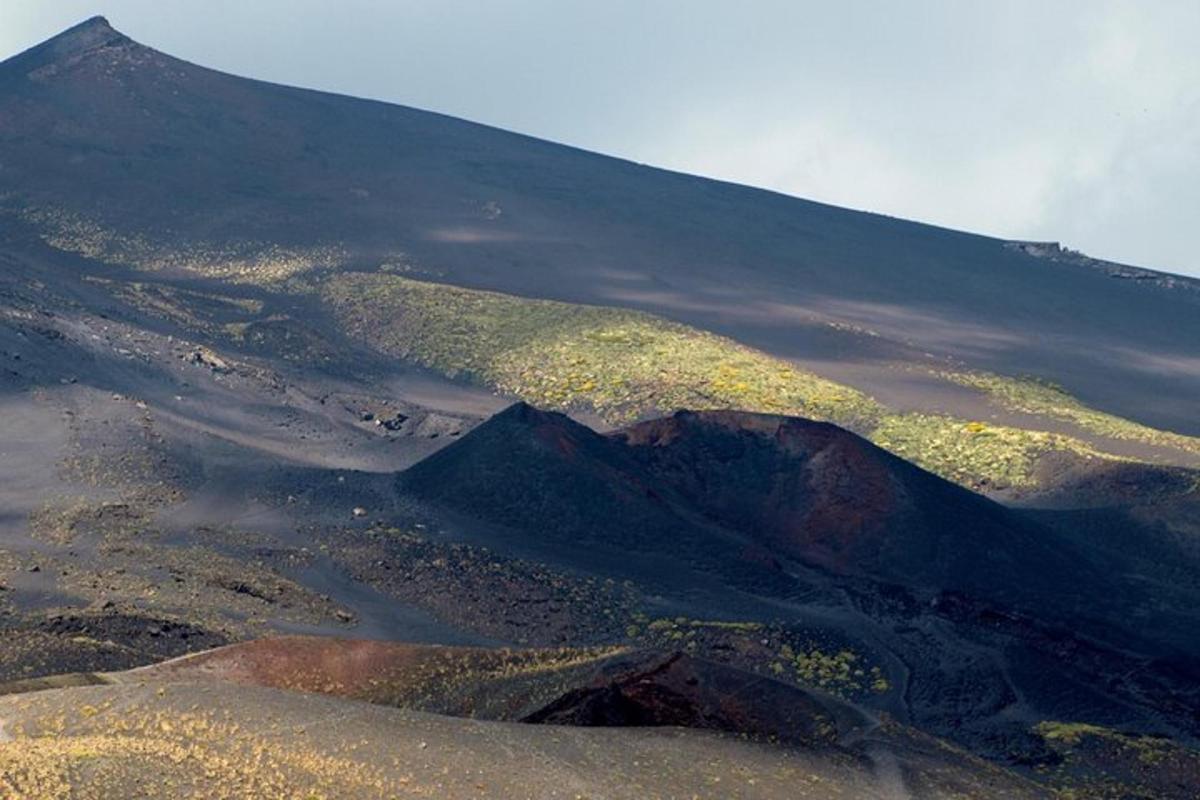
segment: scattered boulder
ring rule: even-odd
[[[405,422],[409,418],[405,415],[398,412],[391,417],[391,418],[380,420],[380,424],[386,429],[390,431],[395,431],[400,430]]]
[[[220,374],[227,374],[233,371],[230,364],[219,356],[209,348],[199,346],[192,350],[188,358],[189,363],[206,367],[215,373]]]

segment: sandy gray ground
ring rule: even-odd
[[[335,798],[419,797],[460,798],[608,798],[624,800],[719,798],[899,800],[903,798],[1034,798],[1048,795],[1024,782],[998,774],[973,776],[942,765],[910,763],[911,778],[905,778],[896,762],[885,758],[864,765],[826,754],[803,752],[716,735],[673,729],[583,729],[463,720],[268,689],[214,685],[148,684],[73,688],[0,698],[0,715],[14,739],[0,744],[0,785],[17,796],[99,798],[135,792],[144,797]]]

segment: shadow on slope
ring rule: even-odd
[[[1146,281],[1049,251],[659,170],[417,110],[252,81],[197,67],[139,44],[96,17],[0,65],[0,158],[5,164],[7,206],[59,248],[145,268],[214,276],[223,280],[265,282],[316,269],[385,264],[457,284],[581,302],[622,304],[655,311],[787,358],[871,367],[883,353],[920,363],[928,352],[1001,373],[1032,373],[1060,381],[1089,403],[1186,433],[1197,433],[1193,399],[1200,390],[1193,343],[1200,339],[1195,281],[1149,274]],[[877,383],[896,382],[885,370],[876,370]]]
[[[794,563],[838,575],[877,580],[924,590],[954,590],[999,603],[1034,607],[1052,597],[1061,615],[1082,615],[1084,596],[1104,580],[1069,544],[1021,515],[934,476],[833,425],[792,418],[732,412],[685,412],[602,436],[564,416],[517,404],[400,475],[401,489],[440,506],[521,531],[540,544],[668,555],[755,592],[797,592]]]

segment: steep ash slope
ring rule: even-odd
[[[869,576],[900,584],[939,587],[982,594],[996,599],[1029,597],[1039,591],[1061,591],[1062,580],[1070,574],[1086,584],[1094,579],[1081,569],[1076,553],[1018,514],[937,477],[834,425],[793,418],[718,411],[677,413],[671,417],[646,422],[614,434],[646,469],[705,515],[724,526],[750,533],[771,550],[838,573]]]
[[[601,436],[566,417],[517,404],[403,473],[397,485],[439,511],[448,530],[470,531],[499,550],[535,551],[583,574],[633,580],[689,614],[782,623],[803,637],[819,638],[879,669],[881,696],[864,698],[915,724],[999,757],[1016,758],[1039,721],[1067,718],[1196,736],[1195,681],[1200,675],[1195,586],[1160,591],[1113,545],[1105,526],[1121,525],[1117,512],[1037,514],[1009,509],[938,478],[835,426],[800,419],[732,412],[685,412]],[[716,642],[711,652],[741,660],[747,648]],[[658,623],[681,641],[688,622]],[[814,658],[825,659],[829,645],[809,645]],[[790,644],[783,661],[797,659]],[[712,588],[713,579],[734,592]]]
[[[689,508],[686,500],[642,467],[622,443],[597,433],[561,414],[541,411],[521,402],[490,418],[458,441],[403,472],[398,479],[399,490],[471,516],[530,534],[526,544],[557,558],[585,557],[588,551],[604,558],[624,554],[628,569],[641,572],[644,566],[628,555],[684,560],[695,567],[720,574],[748,589],[787,592],[792,583],[767,551],[745,534],[709,523]]]
[[[28,224],[58,246],[112,261],[257,282],[322,267],[394,265],[409,272],[454,283],[574,301],[619,303],[653,310],[859,383],[887,401],[934,391],[883,367],[879,360],[945,364],[945,356],[1005,374],[1031,373],[1058,381],[1091,405],[1186,433],[1200,433],[1191,410],[1200,391],[1194,343],[1200,340],[1200,292],[1185,278],[1128,280],[1123,272],[1060,253],[833,207],[730,184],[670,173],[417,110],[256,82],[196,67],[137,44],[96,17],[0,65],[0,150],[8,224]]]
[[[734,412],[682,412],[603,436],[564,416],[518,403],[405,472],[399,478],[402,490],[483,520],[523,530],[541,542],[672,555],[708,571],[738,576],[739,585],[786,590],[784,562],[799,563],[834,573],[930,590],[954,590],[996,602],[1032,607],[1050,596],[1062,614],[1075,613],[1083,595],[1103,581],[1071,545],[1023,516],[924,471],[835,426],[801,419]]]

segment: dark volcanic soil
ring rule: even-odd
[[[959,746],[1067,789],[1090,785],[1112,762],[1120,792],[1154,784],[1130,753],[1166,753],[1185,767],[1160,771],[1191,790],[1200,703],[1196,473],[1184,469],[1074,458],[1038,463],[1059,490],[1054,511],[1012,510],[940,480],[840,429],[804,420],[742,414],[681,414],[608,434],[480,390],[466,368],[453,380],[385,355],[374,340],[350,337],[306,281],[339,270],[388,273],[540,297],[649,309],[855,383],[896,406],[998,420],[984,395],[914,378],[936,365],[1053,378],[1090,405],[1184,432],[1198,433],[1200,294],[1194,284],[961,234],[651,169],[418,111],[232,78],[150,51],[94,19],[0,66],[0,678],[24,692],[56,672],[92,675],[288,632],[340,638],[276,640],[161,666],[147,685],[85,686],[0,700],[0,795],[16,767],[81,775],[80,796],[131,796],[161,778],[160,795],[204,795],[206,769],[255,751],[294,787],[391,797],[413,786],[432,796],[538,796],[1035,797],[1045,792],[955,749]],[[450,713],[552,722],[690,725],[710,732],[581,730],[469,723],[237,683],[306,690]],[[805,751],[829,724],[846,750],[830,762]],[[790,740],[791,749],[733,742],[713,730]],[[278,786],[232,782],[227,792],[278,797]],[[458,647],[346,643],[350,636]],[[224,682],[181,684],[208,668]],[[188,760],[198,741],[215,760]]]
[[[962,362],[1000,373],[1037,375],[1057,381],[1089,404],[1169,429],[1200,434],[1194,408],[1200,385],[1194,342],[1200,341],[1200,292],[1195,281],[1146,272],[1141,280],[1128,280],[1130,270],[992,239],[804,201],[764,191],[658,170],[422,111],[234,78],[183,62],[131,41],[97,18],[0,65],[0,149],[10,227],[22,216],[56,228],[70,247],[89,252],[126,251],[163,269],[260,259],[285,275],[301,264],[391,265],[452,283],[580,302],[639,306],[841,376],[855,374],[869,391],[890,397],[907,391],[904,375],[886,365]]]

